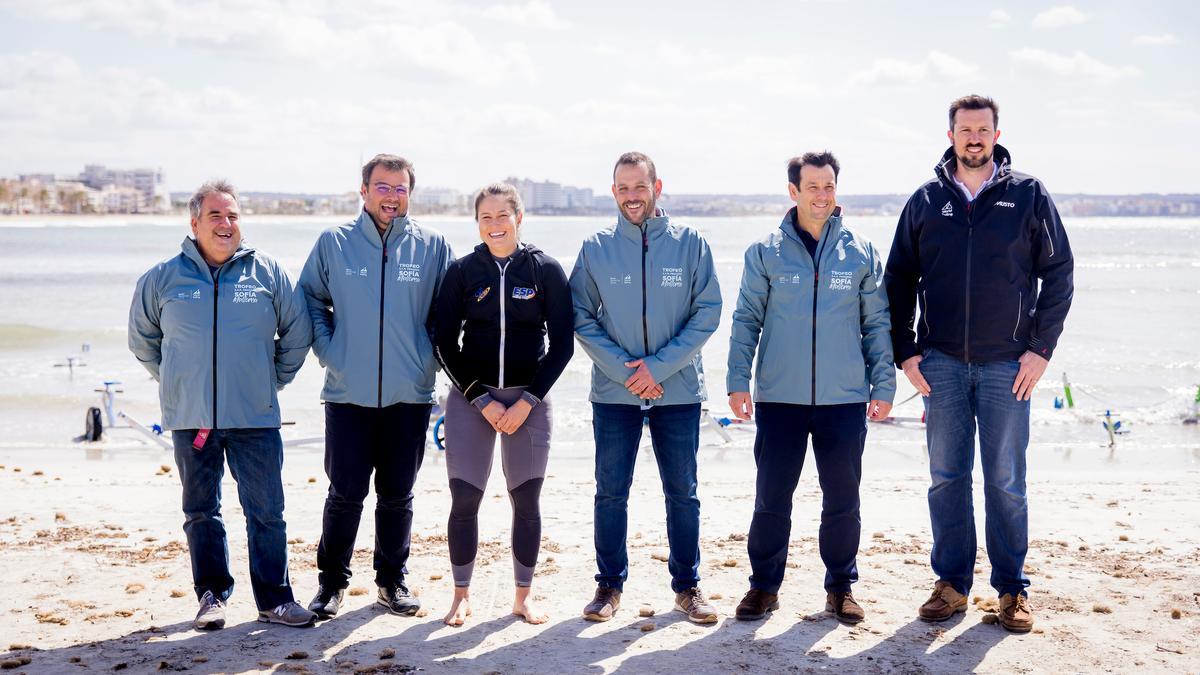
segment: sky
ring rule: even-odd
[[[1040,177],[1054,193],[1200,192],[1194,161],[1200,154],[1200,2],[979,3],[803,1],[779,2],[551,2],[547,0],[359,0],[0,0],[0,176],[42,172],[74,174],[86,163],[163,169],[169,190],[186,191],[218,175],[246,190],[329,193],[357,190],[361,163],[380,151],[401,154],[415,162],[417,187],[436,185],[467,191],[511,175],[608,190],[613,162],[622,151],[642,150],[654,158],[667,193],[783,193],[787,158],[809,150],[830,149],[841,160],[841,193],[908,193],[927,179],[946,146],[947,106],[956,96],[979,92],[999,102],[1001,141],[1011,152],[1015,169]]]

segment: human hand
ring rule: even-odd
[[[736,417],[745,421],[751,420],[754,411],[752,398],[749,392],[734,392],[729,394],[728,400],[730,409]]]
[[[499,424],[507,409],[504,405],[497,401],[493,400],[486,405],[481,412],[485,418],[489,423],[497,432],[501,432]]]
[[[627,367],[636,369],[634,374],[627,379],[624,385],[630,392],[642,399],[660,398],[663,392],[642,359],[637,359],[623,364]],[[658,393],[652,396],[656,386]]]
[[[867,419],[876,422],[881,422],[887,419],[893,407],[892,403],[880,400],[871,400],[867,407],[868,411]]]
[[[1016,395],[1017,400],[1022,401],[1029,400],[1037,383],[1041,378],[1048,366],[1048,360],[1030,351],[1026,351],[1019,359],[1020,367],[1011,391]]]
[[[514,433],[523,425],[532,409],[532,405],[523,398],[517,401],[511,406],[507,410],[501,418],[496,426],[497,430],[508,435]]]
[[[902,362],[901,367],[905,375],[921,395],[926,397],[930,396],[931,388],[923,376],[919,369],[919,363],[924,359],[919,355],[915,355]]]

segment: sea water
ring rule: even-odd
[[[1200,427],[1182,424],[1200,383],[1200,219],[1084,218],[1065,222],[1075,256],[1075,297],[1059,347],[1033,399],[1031,463],[1064,467],[1200,467]],[[95,389],[105,380],[121,381],[119,407],[144,424],[158,421],[157,386],[126,348],[127,313],[137,278],[159,260],[176,255],[189,229],[186,216],[30,216],[0,219],[0,449],[70,448],[72,437],[83,433],[85,410],[100,401]],[[745,247],[778,227],[779,217],[679,218],[702,231],[712,246],[724,300],[720,327],[703,349],[710,412],[716,417],[731,417],[726,404],[725,377],[731,314],[736,303]],[[295,278],[321,230],[348,219],[344,217],[247,216],[241,228],[247,242],[277,258]],[[552,392],[556,406],[555,453],[578,456],[591,455],[590,407],[587,400],[590,363],[580,348]],[[522,237],[559,259],[569,274],[582,238],[611,224],[612,218],[530,216],[522,225]],[[323,373],[312,354],[295,381],[280,394],[286,437],[320,436],[324,425],[319,398]],[[923,461],[923,430],[917,425],[871,425],[867,462],[910,464]],[[459,256],[480,242],[475,223],[466,217],[418,218],[444,233]],[[886,257],[895,227],[895,217],[847,217],[846,223],[871,240]],[[753,434],[738,428],[733,443],[721,448],[721,438],[711,430],[703,432],[704,452],[744,452]],[[1099,417],[1109,409],[1131,433],[1119,437],[1114,452]],[[1076,409],[1055,409],[1064,372],[1071,381]],[[920,397],[894,409],[897,417],[920,417]],[[915,393],[901,373],[897,403]],[[118,430],[109,435],[138,443],[133,432]],[[66,368],[69,356],[84,365]],[[446,378],[439,373],[439,390],[445,392]]]

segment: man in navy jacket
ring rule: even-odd
[[[919,610],[920,619],[939,622],[965,610],[977,552],[970,490],[977,426],[985,487],[986,549],[992,566],[991,583],[1000,597],[1000,623],[1011,632],[1028,632],[1034,621],[1025,590],[1030,583],[1023,570],[1029,540],[1024,456],[1028,445],[1030,398],[1057,345],[1073,295],[1073,261],[1068,239],[1050,196],[1038,179],[1012,171],[1010,153],[998,143],[998,106],[989,98],[973,95],[954,100],[949,110],[951,146],[935,169],[935,177],[913,193],[900,218],[883,280],[890,303],[894,358],[925,400],[931,484],[928,497],[934,542],[931,560],[937,579],[932,596]]]

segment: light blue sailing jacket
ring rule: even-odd
[[[882,262],[873,245],[844,226],[839,211],[826,222],[817,246],[818,274],[808,250],[794,230],[794,207],[776,231],[747,248],[737,307],[734,313],[728,360],[727,389],[729,393],[750,391],[751,367],[756,351],[754,401],[825,405],[865,402],[871,400],[893,401],[896,388],[887,302],[882,283]]]
[[[291,381],[302,366],[313,336],[303,297],[284,270],[274,259],[243,244],[216,272],[212,272],[190,236],[183,241],[181,254],[157,264],[142,276],[137,283],[129,315],[128,342],[130,350],[158,382],[163,427],[170,430],[205,428],[279,428],[281,420],[276,392]]]
[[[428,404],[435,401],[434,390],[436,367],[430,334],[432,304],[447,267],[454,257],[442,234],[405,217],[395,218],[382,238],[371,216],[363,211],[356,221],[325,230],[319,237],[301,273],[299,283],[306,297],[314,331],[313,350],[327,371],[321,397],[325,402],[346,403],[368,407],[383,407],[398,403]]]
[[[623,384],[636,371],[623,364],[641,357],[655,379],[664,389],[663,397],[646,403],[656,405],[695,403],[706,399],[701,348],[718,326],[722,301],[711,252],[700,232],[675,223],[664,214],[649,218],[642,228],[619,216],[615,225],[589,237],[582,246],[570,278],[577,339],[593,361],[590,400],[598,403],[643,404]]]

